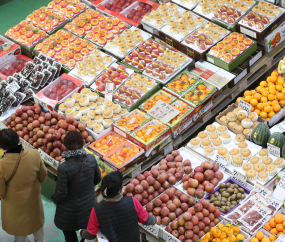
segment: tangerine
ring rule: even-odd
[[[275,112],[270,112],[268,115],[269,118],[273,118],[271,117],[275,115]]]
[[[254,112],[256,112],[259,116],[260,114],[260,110],[259,109],[255,109]]]
[[[256,99],[252,98],[250,101],[250,103],[254,108],[258,103],[258,101]]]
[[[285,229],[284,228],[282,224],[277,224],[276,226],[276,230],[280,232],[281,232]]]
[[[256,234],[256,238],[259,240],[262,240],[264,237],[264,233],[260,231],[261,232],[257,232]]]
[[[269,91],[270,94],[269,94],[267,98],[269,98],[267,99],[271,101],[275,99],[275,95],[270,93],[270,90]],[[275,90],[274,91],[275,93]]]
[[[278,101],[279,100],[283,100],[285,97],[285,95],[282,93],[278,93],[277,96]]]
[[[283,215],[280,213],[276,213],[275,218],[274,216],[274,220],[276,224],[280,224],[283,223]]]
[[[260,111],[260,116],[263,118],[267,118],[267,113],[263,111],[261,113]]]
[[[247,90],[244,92],[244,96],[246,97],[247,96],[252,96],[252,95],[251,91]]]
[[[267,82],[265,81],[261,81],[259,85],[263,87],[266,87],[267,86]]]

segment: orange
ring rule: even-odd
[[[249,241],[252,242],[259,242],[259,240],[257,238],[253,238]]]
[[[265,105],[264,110],[264,111],[268,113],[271,112],[271,106],[269,105]]]
[[[272,218],[271,220],[270,218],[269,225],[273,228],[277,227],[276,226],[276,223],[274,218]]]
[[[208,232],[207,234],[206,232],[205,238],[209,240],[210,242],[213,238],[213,237],[212,233]]]
[[[236,101],[238,104],[239,102],[239,100],[245,100],[241,97],[238,97]]]
[[[279,112],[281,108],[282,107],[278,104],[275,104],[273,107],[274,112]]]
[[[279,232],[277,235],[278,238],[282,233],[283,232]]]
[[[280,213],[276,213],[276,214],[274,218],[275,223],[278,224],[282,224],[283,222],[283,215]]]
[[[275,229],[277,228],[274,228],[269,231],[273,233],[273,234],[277,234],[279,232]]]
[[[269,82],[271,82],[271,76],[267,77],[266,81]]]
[[[269,237],[269,240],[274,241],[272,240],[276,240],[276,236],[272,235]]]
[[[246,96],[244,99],[247,103],[251,103],[250,102],[252,98],[252,96]]]
[[[275,89],[276,88],[274,84],[272,83],[268,83],[268,88],[271,89]]]
[[[285,97],[285,95],[282,93],[278,93],[277,96],[278,101],[279,100],[283,100]]]
[[[283,94],[285,94],[285,88],[283,88],[282,91]]]
[[[271,118],[272,118],[273,115],[274,117],[275,113],[276,112],[270,112],[269,114],[268,112],[268,117]]]
[[[256,112],[259,116],[260,114],[260,110],[259,109],[255,109],[254,112]]]
[[[273,95],[277,94],[276,93],[276,90],[272,88],[269,88],[269,93]]]
[[[282,92],[283,86],[282,85],[276,85],[276,90],[280,92],[281,90]]]
[[[269,224],[270,223],[265,223],[264,226],[266,229],[270,231],[272,228]]]
[[[259,86],[256,88],[257,92],[261,92],[262,87],[260,86]]]
[[[260,91],[261,95],[264,91],[268,90],[266,88],[262,87]]]
[[[269,93],[268,91],[264,91],[263,93],[262,91],[262,95],[265,97],[266,97],[270,94]]]
[[[260,116],[263,118],[267,118],[267,113],[263,111],[261,113],[260,111]]]
[[[275,76],[271,76],[271,79],[270,77],[271,82],[275,83],[277,81],[277,77]]]
[[[259,101],[261,98],[262,97],[261,94],[257,93],[253,95],[253,99],[254,98]]]
[[[264,103],[259,103],[258,102],[257,107],[259,110],[263,110],[263,109],[265,105]]]
[[[262,240],[264,237],[264,233],[262,232],[258,232],[256,233],[256,237],[258,240]]]
[[[251,112],[255,111],[254,110],[254,106],[251,106]]]
[[[270,240],[266,237],[265,237],[260,241],[263,242],[270,242]]]
[[[277,231],[282,232],[284,229],[283,225],[281,224],[277,224],[276,227]]]
[[[251,90],[252,95],[256,94],[257,92],[255,90]]]
[[[277,84],[283,85],[285,83],[283,78],[282,77],[278,77],[277,82]]]
[[[275,95],[270,93],[270,90],[269,91],[270,94],[269,94],[267,98],[269,98],[267,99],[271,101],[275,99]],[[275,91],[275,90],[274,89],[274,91]]]
[[[279,103],[283,105],[284,107],[285,105],[285,100],[280,100]]]
[[[283,234],[285,234],[285,228],[283,231]]]
[[[271,76],[273,76],[278,77],[278,73],[275,71],[274,70],[271,74]]]
[[[268,84],[264,81],[261,81],[259,85],[263,87],[266,87],[267,85]]]
[[[272,102],[270,101],[268,101],[267,104],[271,106],[272,106]]]
[[[232,225],[231,227],[233,230],[235,234],[239,232],[240,230],[239,226],[237,225]]]
[[[228,238],[227,240],[226,238],[221,241],[222,242],[230,242]]]
[[[242,234],[238,234],[236,237],[237,240],[241,240],[244,241],[245,239],[243,235]]]
[[[255,99],[253,97],[250,101],[250,104],[255,107],[258,103],[259,102]]]
[[[279,103],[276,99],[272,101],[272,105],[274,106],[275,104],[279,104]]]
[[[247,96],[251,96],[252,95],[251,91],[247,90],[244,92],[244,96],[246,97]]]

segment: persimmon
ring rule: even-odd
[[[268,222],[264,224],[264,227],[268,230],[270,231],[272,228],[269,224]]]

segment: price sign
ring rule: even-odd
[[[112,101],[113,94],[113,90],[114,84],[112,83],[106,83],[105,97],[105,101],[106,100]]]
[[[247,179],[246,175],[243,174],[239,171],[235,169],[233,171],[233,179],[234,179],[243,185],[246,186],[246,183]]]
[[[285,132],[285,121],[282,122],[276,125],[277,129],[278,127],[281,133]]]
[[[180,240],[179,239],[174,237],[175,236],[167,235],[166,242],[180,242]]]
[[[42,160],[51,165],[55,164],[54,163],[54,159],[47,154],[39,148],[38,151],[42,159]]]
[[[285,242],[285,235],[283,233],[277,238],[276,242]]]
[[[272,196],[274,198],[276,198],[282,201],[285,199],[285,176],[283,175],[279,181],[276,188],[273,193]]]
[[[164,150],[164,156],[165,156],[173,151],[173,146],[172,142],[166,146]]]
[[[222,171],[224,171],[226,168],[228,162],[227,159],[222,156],[217,154],[215,158],[214,162],[218,164]]]
[[[242,100],[239,100],[238,107],[240,107],[246,111],[247,113],[251,113],[251,105],[248,103]]]
[[[131,175],[132,177],[133,178],[134,178],[139,174],[141,173],[141,165],[140,165],[135,169],[133,170]]]
[[[280,157],[280,148],[271,144],[267,143],[267,148],[271,154],[277,157]]]
[[[155,106],[151,109],[148,112],[149,115],[157,119],[163,123],[166,124],[175,117],[180,114],[180,111],[165,102],[161,101],[158,101]]]
[[[148,226],[143,224],[140,224],[140,226],[153,235],[157,237],[159,233],[159,227],[156,225],[152,226]]]
[[[14,81],[10,83],[6,88],[10,93],[14,93],[21,88],[20,87],[17,83],[18,82]]]

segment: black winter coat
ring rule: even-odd
[[[61,163],[58,168],[58,175],[56,184],[56,188],[53,199],[57,205],[54,223],[60,229],[64,231],[75,231],[87,227],[90,213],[95,203],[95,197],[94,186],[98,184],[101,180],[101,172],[94,156],[89,153],[86,158],[86,164],[77,180],[70,185],[68,183],[79,171],[81,167],[84,155],[79,155],[71,157],[65,159],[65,162]]]

